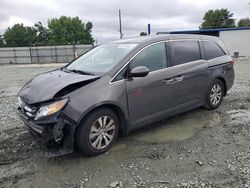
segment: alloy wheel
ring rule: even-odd
[[[89,135],[89,140],[93,148],[97,149],[99,150],[107,147],[112,141],[114,137],[116,127],[115,122],[113,118],[109,116],[101,116],[92,124]]]
[[[222,89],[220,85],[216,83],[217,84],[214,84],[211,90],[210,95],[210,100],[211,104],[215,106],[220,103],[222,96]]]

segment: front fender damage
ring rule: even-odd
[[[47,157],[54,157],[61,156],[63,155],[72,153],[74,150],[74,146],[76,123],[69,121],[66,119],[62,119],[57,122],[57,123],[53,125],[48,127],[47,131],[44,136],[45,140],[44,140],[43,144],[46,148],[45,155]]]
[[[72,153],[74,151],[74,147],[75,131],[77,124],[71,120],[66,117],[58,119],[58,121],[52,123],[40,124],[35,124],[33,121],[22,118],[25,116],[22,116],[22,112],[19,111],[19,115],[23,121],[28,127],[33,136],[37,138],[45,152],[45,157],[55,157],[64,155]],[[41,131],[37,131],[37,127],[42,128]],[[34,125],[36,126],[34,129]]]

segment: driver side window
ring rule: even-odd
[[[150,72],[166,68],[167,64],[166,51],[165,43],[158,43],[160,44],[155,44],[143,50],[138,54],[134,57],[134,58],[130,63],[130,69],[135,68],[133,67],[143,66],[147,67],[150,71]]]

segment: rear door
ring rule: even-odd
[[[130,65],[130,69],[139,66],[145,66],[151,71],[146,77],[138,78],[134,78],[127,80],[126,79],[127,96],[130,119],[131,124],[135,127],[146,124],[150,123],[163,117],[167,113],[172,110],[174,104],[173,99],[173,85],[169,83],[171,77],[173,77],[173,72],[167,68],[167,61],[165,43],[163,42],[161,43],[153,44],[144,49],[140,52],[131,60]]]
[[[175,92],[174,95],[175,106],[177,110],[183,110],[183,111],[187,108],[192,108],[200,104],[204,101],[207,90],[208,84],[208,65],[206,61],[203,57],[204,55],[202,52],[201,43],[197,40],[178,40],[176,41],[170,41],[168,44],[168,48],[170,52],[170,65],[174,70],[173,83]]]

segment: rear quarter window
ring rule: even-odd
[[[206,59],[209,60],[220,57],[226,55],[226,54],[218,45],[218,44],[211,42],[205,41],[203,42],[206,55]]]
[[[172,41],[174,42],[170,42],[171,56],[171,62],[172,66],[186,63],[199,60],[201,59],[200,47],[198,41]]]

